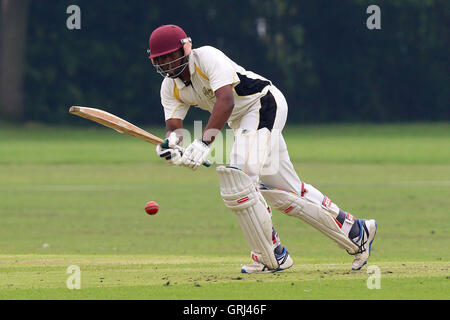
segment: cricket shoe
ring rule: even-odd
[[[254,260],[251,264],[243,265],[240,272],[244,273],[271,273],[288,269],[289,268],[293,265],[293,261],[289,253],[285,247],[280,255],[276,254],[275,255],[279,266],[275,269],[271,269],[267,266],[259,262],[255,261]]]
[[[359,251],[353,256],[355,256],[354,260],[352,264],[352,270],[360,270],[367,262],[369,258],[373,241],[376,234],[377,228],[377,224],[376,220],[363,220],[359,219],[358,222],[360,226],[360,233],[358,237],[354,242],[359,247]]]

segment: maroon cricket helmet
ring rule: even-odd
[[[163,25],[154,30],[151,35],[149,39],[149,58],[153,59],[159,56],[165,55],[175,51],[183,47],[186,42],[191,41],[186,34],[183,29],[175,25]]]

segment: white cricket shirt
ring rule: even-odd
[[[216,99],[214,92],[218,89],[226,85],[233,84],[234,104],[234,108],[228,122],[231,128],[233,122],[238,120],[252,108],[258,100],[266,94],[271,82],[263,77],[245,69],[234,62],[218,49],[210,46],[206,46],[191,50],[188,66],[191,76],[191,84],[186,86],[181,79],[164,78],[161,88],[161,102],[163,106],[166,120],[173,118],[176,119],[184,119],[190,107],[193,106],[212,112]]]

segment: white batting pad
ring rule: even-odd
[[[307,190],[311,193],[307,196],[302,197],[296,194],[287,192],[282,190],[273,189],[261,190],[261,192],[264,196],[272,205],[274,207],[288,215],[298,217],[310,225],[322,232],[322,233],[336,242],[338,246],[346,250],[349,254],[354,254],[358,252],[358,246],[353,243],[348,237],[348,236],[340,227],[335,219],[340,211],[336,210],[335,205],[333,204],[329,206],[321,204],[322,200],[316,199],[314,193],[316,189],[308,185]]]
[[[263,197],[254,184],[249,176],[239,169],[221,166],[216,169],[218,173],[220,182],[221,194],[226,206],[232,210],[236,215],[243,232],[252,252],[252,258],[272,269],[278,268],[278,263],[273,252],[272,235],[272,226],[271,215],[268,210],[268,206]]]

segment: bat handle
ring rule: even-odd
[[[211,164],[208,160],[204,162],[203,165],[203,166],[208,167],[212,166],[211,165]]]
[[[168,141],[168,139],[165,139],[163,143],[162,142],[161,147],[165,149],[169,148]],[[203,165],[204,166],[209,168],[210,166],[211,168],[211,164],[208,160],[204,162]]]
[[[165,139],[163,143],[161,144],[161,148],[166,149],[168,149],[169,148],[168,143],[168,139]]]

